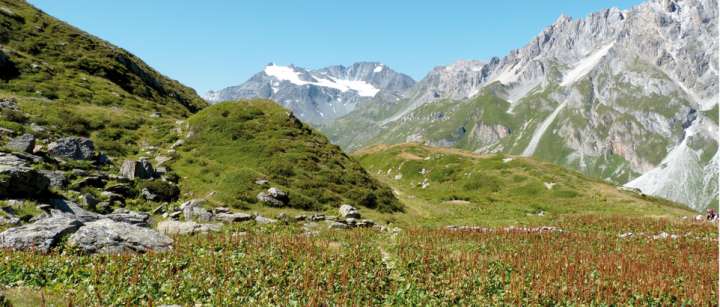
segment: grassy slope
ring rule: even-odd
[[[693,212],[673,203],[655,198],[636,195],[631,193],[618,191],[615,187],[559,166],[526,158],[502,155],[478,155],[456,149],[434,148],[411,144],[393,145],[382,145],[360,150],[354,154],[370,173],[393,188],[407,208],[407,214],[394,216],[395,221],[404,224],[419,224],[436,226],[454,224],[504,225],[521,224],[539,224],[552,223],[561,218],[576,215],[610,216],[614,215],[663,217],[692,216]],[[556,183],[552,189],[547,189],[544,183]],[[420,186],[425,179],[430,183],[425,189]],[[502,162],[506,158],[513,158],[508,162]],[[537,216],[542,211],[545,216]]]
[[[347,203],[386,212],[399,210],[399,204],[389,189],[371,178],[359,164],[308,126],[300,122],[286,110],[270,101],[262,100],[228,102],[214,105],[189,118],[189,137],[185,145],[179,148],[180,159],[172,166],[183,179],[182,189],[195,196],[203,196],[212,191],[217,192],[212,198],[226,205],[242,208],[256,208],[262,205],[253,206],[257,193],[267,188],[254,183],[259,179],[268,179],[272,185],[290,193],[290,208],[322,211]]]
[[[157,145],[166,141],[167,129],[172,128],[176,119],[183,118],[207,105],[192,89],[162,75],[128,52],[54,18],[22,1],[0,0],[0,57],[8,60],[2,63],[4,72],[0,78],[0,98],[14,98],[19,104],[22,116],[5,112],[0,115],[0,127],[12,129],[19,133],[30,132],[30,122],[47,127],[46,132],[32,132],[43,139],[69,135],[91,136],[101,150],[118,157],[131,156],[138,154],[142,145]],[[152,112],[160,112],[164,118],[154,118],[150,116]]]

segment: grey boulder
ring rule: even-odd
[[[68,238],[68,245],[78,248],[83,251],[89,253],[118,253],[131,252],[166,251],[171,248],[172,241],[169,237],[154,230],[108,219],[101,219],[87,223]]]
[[[67,181],[66,177],[62,171],[40,170],[39,172],[49,180],[49,186],[51,187],[58,188],[62,188],[66,186],[67,185]]]
[[[253,220],[254,217],[252,215],[243,213],[218,213],[213,216],[214,220],[222,222],[232,223],[233,222],[241,222]]]
[[[75,203],[64,199],[53,199],[49,201],[52,208],[50,212],[52,216],[67,216],[78,220],[82,222],[87,222],[96,220],[101,218],[102,216],[99,214],[85,210]]]
[[[34,223],[12,228],[0,233],[0,248],[15,250],[31,250],[46,253],[58,243],[59,239],[65,235],[76,231],[82,224],[82,222],[70,216],[52,216],[39,220]]]
[[[359,219],[361,216],[359,212],[355,207],[345,204],[343,204],[339,209],[340,216],[344,218],[350,218]]]
[[[145,159],[138,160],[125,160],[122,165],[120,169],[120,175],[125,178],[132,180],[137,179],[147,179],[154,178],[156,175],[155,171],[149,161]]]
[[[149,225],[150,215],[146,213],[142,212],[138,212],[132,211],[125,209],[116,209],[113,213],[105,215],[105,218],[113,220],[117,222],[122,222],[143,227],[148,227]]]
[[[30,134],[23,134],[23,135],[16,137],[12,139],[7,143],[5,147],[13,151],[28,153],[32,152],[35,146],[36,137]]]
[[[267,204],[274,207],[281,207],[287,205],[289,201],[289,197],[287,193],[275,187],[270,187],[267,191],[259,193],[257,196],[257,200]]]
[[[28,167],[20,166],[12,166],[0,164],[0,195],[7,197],[8,196],[36,196],[42,194],[47,190],[50,183],[49,179],[37,171]]]
[[[189,221],[183,222],[171,220],[166,220],[158,223],[157,228],[158,231],[164,234],[171,235],[184,235],[204,233],[213,232],[219,232],[221,229],[221,225],[217,224],[202,224]]]
[[[75,160],[91,160],[95,156],[94,148],[94,144],[90,139],[82,137],[64,137],[48,145],[48,153],[49,155],[61,158]]]

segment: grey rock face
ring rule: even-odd
[[[217,221],[230,223],[237,222],[241,222],[250,221],[254,219],[253,215],[242,213],[218,213],[213,216],[213,219]]]
[[[138,161],[130,160],[125,160],[122,165],[120,169],[120,176],[133,180],[136,178],[143,179],[147,179],[154,178],[156,175],[151,163],[148,160],[142,159]]]
[[[67,200],[61,199],[52,199],[49,204],[52,206],[51,213],[52,216],[66,216],[78,220],[82,222],[87,222],[96,220],[102,217],[101,215],[93,212],[88,211],[82,208],[77,204],[73,202]]]
[[[333,66],[311,71],[295,66],[284,67],[271,64],[266,67],[264,71],[257,74],[241,85],[226,88],[220,91],[207,93],[206,99],[212,102],[254,98],[267,98],[278,102],[290,110],[303,121],[313,123],[322,123],[342,116],[353,110],[357,105],[377,98],[386,97],[393,100],[401,96],[404,91],[413,86],[415,82],[409,76],[398,73],[380,63],[362,62],[347,67],[343,66]]]
[[[277,207],[281,207],[287,205],[289,201],[289,197],[287,193],[275,187],[272,187],[265,192],[258,193],[257,197],[258,201],[262,202],[270,206]]]
[[[105,215],[104,218],[110,219],[117,222],[121,222],[130,224],[142,227],[149,227],[150,216],[149,214],[142,212],[131,211],[126,209],[116,209],[113,213]]]
[[[126,223],[119,222],[109,219],[102,219],[86,223],[76,232],[69,237],[68,244],[88,253],[115,253],[134,252],[165,251],[171,248],[172,240],[165,235],[161,234],[154,230]]]
[[[181,204],[180,208],[182,211],[186,221],[191,221],[208,222],[212,220],[213,214],[206,209],[202,208],[201,205],[203,201],[198,199],[193,199]]]
[[[486,62],[461,62],[434,70],[406,94],[406,98],[385,114],[372,113],[381,106],[365,104],[329,126],[329,133],[347,126],[363,128],[361,142],[392,143],[415,141],[444,146],[457,146],[483,153],[520,153],[572,167],[586,174],[639,189],[648,194],[664,197],[701,209],[718,197],[718,143],[717,114],[711,110],[718,105],[718,0],[688,0],[678,1],[650,0],[629,10],[607,9],[577,20],[562,16],[523,47],[512,51],[503,58],[494,58]],[[354,149],[365,144],[354,144],[355,132],[345,137],[334,137],[334,141]],[[548,146],[561,147],[565,153],[555,156],[547,150]],[[489,110],[487,97],[503,99],[493,103],[500,108]],[[443,113],[442,119],[429,115],[428,103],[433,103],[433,112]],[[356,117],[355,114],[373,114],[374,121]],[[442,127],[446,122],[463,122],[462,126]]]
[[[64,188],[67,184],[67,180],[64,174],[65,173],[61,171],[39,170],[39,172],[49,180],[49,185],[50,187],[59,188]]]
[[[65,235],[73,232],[81,226],[82,222],[70,216],[54,216],[42,219],[34,223],[12,228],[0,233],[0,247],[15,250],[32,250],[44,253],[49,252],[52,247],[54,247],[60,238]]]
[[[35,136],[28,134],[24,134],[22,135],[11,139],[5,147],[11,150],[19,152],[32,153],[33,149],[35,146]]]
[[[50,183],[50,180],[37,171],[25,166],[20,166],[4,165],[0,160],[0,195],[7,196],[16,196],[20,197],[31,196],[36,196],[40,195],[46,191]]]
[[[94,158],[95,151],[94,150],[94,144],[90,139],[82,137],[64,137],[48,145],[48,154],[61,158],[75,160],[90,160]]]
[[[355,207],[345,204],[343,204],[339,209],[339,213],[341,217],[346,218],[350,218],[359,219],[361,216],[359,212]]]
[[[219,232],[222,226],[218,224],[203,224],[192,222],[183,222],[171,220],[166,220],[158,223],[157,228],[159,232],[169,235],[187,235],[204,233],[213,232]]]
[[[255,222],[259,224],[274,224],[278,222],[277,220],[265,217],[259,215],[255,217]]]

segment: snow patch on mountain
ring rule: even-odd
[[[615,42],[611,42],[593,53],[577,62],[572,69],[565,74],[560,84],[562,86],[567,86],[571,85],[579,80],[590,72],[601,61],[604,56],[608,54],[609,50],[614,46]]]
[[[264,72],[268,75],[276,78],[282,81],[287,81],[293,84],[302,86],[305,85],[312,85],[331,88],[346,92],[352,90],[357,92],[359,96],[368,97],[374,97],[380,90],[376,88],[372,85],[364,81],[358,80],[349,80],[337,79],[327,76],[324,78],[317,76],[311,75],[315,82],[311,81],[305,81],[301,79],[301,73],[291,67],[272,64],[265,67]]]

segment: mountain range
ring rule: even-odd
[[[241,85],[207,93],[205,99],[211,102],[218,102],[228,100],[255,98],[262,98],[271,99],[291,110],[303,121],[314,123],[328,122],[351,112],[360,103],[380,97],[385,100],[399,99],[403,93],[414,85],[415,81],[409,76],[398,73],[382,64],[373,62],[360,62],[347,67],[338,65],[310,71],[293,65],[287,66],[281,66],[270,63],[260,72]]]
[[[651,0],[627,10],[610,8],[576,20],[563,15],[524,46],[500,58],[465,61],[435,68],[418,83],[380,63],[357,63],[349,67],[337,66],[310,71],[294,66],[284,67],[271,64],[244,84],[208,94],[206,98],[211,102],[256,97],[273,99],[322,131],[335,143],[350,151],[369,145],[414,142],[437,146],[456,147],[480,153],[501,153],[534,157],[576,169],[588,175],[682,203],[700,211],[718,199],[718,21],[717,0]]]

